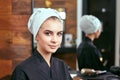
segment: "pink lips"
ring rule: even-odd
[[[58,47],[54,45],[50,45],[51,50],[52,49],[56,49]]]

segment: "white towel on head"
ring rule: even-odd
[[[58,11],[54,9],[48,8],[39,8],[34,12],[33,13],[30,17],[28,23],[28,27],[29,31],[33,34],[34,38],[35,38],[39,30],[39,29],[44,22],[46,20],[50,17],[54,16],[61,20],[62,21],[61,17],[60,16]]]
[[[96,17],[92,15],[85,15],[81,17],[80,23],[80,27],[82,31],[86,34],[94,33],[95,32],[101,27],[101,24],[100,20]]]

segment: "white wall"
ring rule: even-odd
[[[82,15],[82,0],[77,0],[77,39],[76,40],[77,48],[80,43],[82,39],[81,40],[82,36],[81,38],[82,34],[79,26],[80,24],[80,18]],[[77,58],[76,61],[76,69],[78,70]]]
[[[81,38],[82,35],[81,32],[79,25],[80,25],[80,18],[82,15],[82,0],[77,0],[77,38],[76,43],[78,48],[79,43],[80,44],[82,36]]]
[[[115,48],[116,46],[115,53],[115,64],[116,66],[120,66],[120,30],[119,32],[120,28],[120,9],[119,11],[120,4],[120,0],[116,0],[116,43],[114,44],[116,44]]]

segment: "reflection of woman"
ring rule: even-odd
[[[80,25],[81,30],[85,33],[85,37],[82,42],[79,46],[77,50],[78,51],[77,54],[78,52],[77,58],[78,56],[78,61],[79,69],[81,70],[83,68],[90,68],[98,70],[104,70],[105,68],[103,65],[102,60],[103,62],[102,56],[100,52],[97,48],[93,43],[94,39],[100,38],[99,37],[101,33],[102,27],[101,23],[97,17],[90,15],[85,15],[81,18]]]
[[[29,20],[28,24],[28,28],[33,35],[37,42],[37,47],[35,51],[34,50],[33,55],[26,60],[24,61],[16,67],[14,71],[12,76],[12,80],[72,80],[68,71],[68,67],[63,61],[56,58],[52,57],[52,53],[53,53],[60,47],[62,39],[63,31],[63,26],[62,21],[57,11],[53,9],[48,8],[39,8],[37,11],[32,14]]]

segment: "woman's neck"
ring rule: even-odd
[[[93,41],[94,41],[95,37],[94,34],[87,34],[86,37],[87,37]]]
[[[38,51],[45,60],[50,68],[50,64],[51,56],[53,54],[49,53],[46,53],[42,51],[38,48],[37,49]]]

